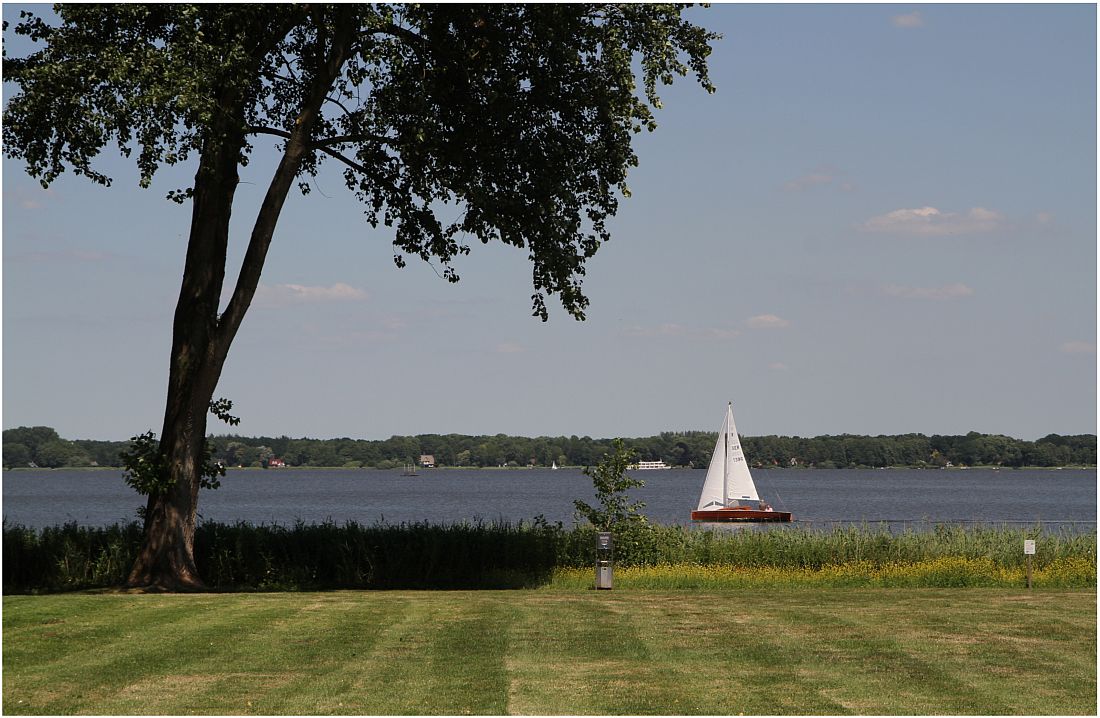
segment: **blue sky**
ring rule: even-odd
[[[1025,438],[1096,431],[1096,10],[1094,5],[720,5],[691,13],[723,36],[710,60],[717,94],[709,96],[687,78],[664,90],[658,132],[638,139],[640,161],[612,227],[614,239],[590,262],[585,286],[591,301],[587,322],[574,322],[553,302],[548,324],[530,316],[530,272],[524,251],[480,244],[455,264],[463,280],[452,286],[419,260],[396,270],[389,236],[368,226],[335,174],[320,177],[310,197],[292,196],[276,233],[257,299],[236,340],[216,395],[232,398],[242,434],[374,438],[417,433],[638,436],[683,429],[716,430],[731,399],[742,433],[796,435],[990,432]],[[114,157],[103,158],[117,180],[110,190],[67,175],[45,192],[10,159],[3,163],[3,427],[48,424],[68,438],[120,439],[161,426],[172,318],[182,267],[190,211],[162,199],[167,190],[187,185],[193,167],[164,172],[151,190],[138,189],[135,171]],[[245,172],[235,208],[233,277],[271,161],[263,152]]]

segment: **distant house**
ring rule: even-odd
[[[272,458],[268,460],[267,465],[268,468],[285,468],[286,466],[284,460],[277,458]]]
[[[422,467],[427,468],[434,468],[435,462],[434,455],[425,454],[420,456],[419,462]]]

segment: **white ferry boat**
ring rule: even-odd
[[[672,468],[661,460],[655,461],[640,461],[636,464],[628,467],[629,470],[653,470],[670,469]]]

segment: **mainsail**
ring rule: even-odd
[[[760,501],[743,451],[741,447],[730,404],[721,428],[711,460],[701,494],[697,510],[713,509],[736,505],[740,501]]]

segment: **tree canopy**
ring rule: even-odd
[[[193,207],[180,295],[175,310],[165,415],[153,465],[165,475],[148,479],[167,490],[150,494],[145,515],[146,543],[131,574],[130,585],[174,589],[203,588],[192,556],[197,502],[207,456],[206,417],[235,336],[254,296],[287,194],[296,185],[304,192],[325,162],[338,161],[346,187],[363,203],[367,223],[391,235],[398,267],[410,256],[439,262],[448,281],[459,280],[451,261],[477,242],[499,241],[526,250],[532,266],[532,314],[547,320],[547,296],[556,294],[567,312],[581,320],[588,302],[581,287],[585,263],[610,236],[607,225],[626,189],[627,170],[637,164],[632,135],[656,127],[653,109],[660,106],[658,87],[690,72],[711,92],[706,63],[715,35],[682,18],[686,5],[494,4],[198,4],[124,5],[55,5],[57,23],[23,12],[14,32],[35,42],[38,49],[23,57],[4,57],[4,78],[18,86],[4,109],[3,150],[47,186],[67,169],[106,185],[113,180],[97,167],[96,158],[112,145],[134,160],[147,187],[160,167],[198,160],[193,185],[169,192],[168,197]],[[222,298],[235,192],[259,137],[276,141],[278,161],[254,221],[236,283],[224,308]]]
[[[605,221],[618,210],[618,193],[627,194],[626,172],[638,162],[630,141],[633,134],[656,127],[653,109],[661,106],[658,86],[690,71],[712,93],[706,62],[714,35],[680,17],[684,5],[165,5],[60,5],[58,27],[28,13],[14,30],[46,46],[24,58],[5,58],[5,79],[21,86],[5,111],[3,133],[6,154],[26,160],[28,172],[47,185],[67,169],[108,186],[113,179],[96,167],[96,156],[113,145],[135,160],[146,187],[161,166],[182,163],[216,144],[228,143],[238,150],[235,160],[245,165],[258,137],[276,137],[285,153],[297,138],[302,144],[292,172],[303,192],[325,162],[339,162],[346,186],[363,202],[369,225],[394,227],[395,262],[402,266],[407,255],[440,261],[449,280],[459,279],[450,260],[469,251],[471,241],[498,241],[527,249],[532,264],[533,312],[545,320],[547,294],[558,294],[567,312],[583,318],[587,300],[581,290],[584,263],[610,235]],[[176,202],[193,198],[195,186],[171,191]],[[640,60],[641,89],[635,85],[634,60]]]

